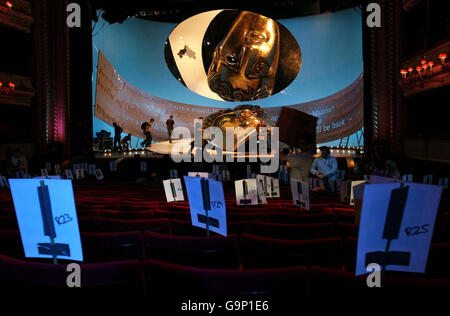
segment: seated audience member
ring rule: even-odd
[[[326,146],[321,146],[320,151],[321,155],[314,160],[310,171],[313,175],[319,178],[324,180],[325,189],[329,190],[330,188],[331,182],[337,178],[337,172],[338,164],[336,158],[330,155],[330,149]]]
[[[399,170],[398,170],[396,162],[392,160],[387,160],[385,164],[385,176],[391,178],[398,178],[398,180],[401,176]]]

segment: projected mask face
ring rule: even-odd
[[[233,10],[214,10],[198,14],[180,23],[170,34],[165,44],[164,54],[169,69],[178,81],[192,91],[198,94],[215,100],[224,101],[242,102],[262,99],[273,95],[286,89],[299,73],[302,61],[300,48],[294,36],[281,24],[272,19],[253,12]]]
[[[222,98],[227,101],[246,101],[264,98],[271,95],[274,89],[276,72],[278,68],[280,40],[278,24],[273,20],[255,13],[243,11],[238,16],[230,28],[224,39],[216,48],[213,54],[213,60],[209,68],[208,75],[208,82],[210,89],[216,93]]]

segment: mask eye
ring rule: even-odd
[[[234,65],[238,63],[238,59],[237,59],[236,55],[232,54],[229,54],[226,56],[226,60],[229,64]]]

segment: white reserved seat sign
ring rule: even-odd
[[[291,179],[291,190],[292,194],[293,204],[305,209],[309,211],[310,209],[309,188],[309,187],[308,183],[300,181],[296,179]]]
[[[109,171],[112,172],[117,171],[117,162],[115,161],[110,161],[109,166]]]
[[[76,173],[75,175],[77,180],[82,179],[84,179],[85,175],[84,177],[84,169],[78,169],[77,168]]]
[[[79,164],[73,164],[73,172],[76,173],[76,170],[80,169],[83,167]]]
[[[55,164],[54,169],[55,167],[55,173],[56,175],[60,175],[61,173],[61,168],[59,164]]]
[[[266,204],[268,203],[267,200],[264,188],[264,185],[262,179],[258,180],[255,178],[257,184],[257,188],[258,202],[260,204]]]
[[[17,219],[24,249],[25,256],[33,258],[58,258],[79,261],[83,261],[83,255],[74,198],[71,180],[50,180],[28,179],[10,179],[9,181]]]
[[[231,181],[231,175],[229,170],[222,170],[222,179],[225,181]]]
[[[268,176],[258,174],[256,177],[257,182],[261,182],[263,191],[266,198],[270,198],[271,197],[272,189],[271,184],[272,184]]]
[[[280,196],[279,179],[273,178],[275,177],[269,177],[269,181],[271,182],[271,197],[274,198],[279,198]]]
[[[340,200],[342,203],[347,202],[349,202],[350,196],[350,189],[351,181],[349,180],[345,180],[341,182],[340,189]]]
[[[256,179],[245,179],[241,180],[235,181],[235,187],[236,201],[237,205],[257,205],[258,203],[257,184]]]
[[[358,181],[352,181],[351,183],[350,194],[350,198],[349,203],[350,205],[354,205],[355,204],[354,199],[354,187],[362,183],[363,183],[367,182],[364,180],[360,180]]]
[[[401,181],[399,179],[386,177],[378,176],[371,175],[369,179],[370,184],[375,184],[392,183],[396,183]]]
[[[413,182],[413,175],[411,174],[407,174],[402,176],[402,180],[406,182]]]
[[[376,263],[386,270],[422,273],[425,272],[428,255],[433,233],[437,212],[443,188],[439,186],[410,183],[388,183],[384,184],[365,184],[364,188],[359,232],[356,271],[356,275],[361,275],[367,273],[366,268],[370,263]]]
[[[164,180],[163,183],[164,188],[167,202],[182,201],[184,201],[184,196],[181,181],[179,178],[174,178],[172,179]]]
[[[73,180],[73,174],[71,169],[66,169],[65,171],[66,179],[70,179]]]
[[[173,170],[169,170],[169,175],[171,179],[179,178],[178,177],[178,173],[176,169],[171,169]]]
[[[205,172],[188,172],[188,176],[191,177],[196,177],[209,178],[209,173]]]
[[[48,177],[49,176],[48,171],[48,169],[40,169],[41,173],[41,176],[44,177]]]
[[[438,184],[448,189],[449,182],[449,178],[441,178],[440,180],[439,178]]]
[[[433,182],[433,175],[431,174],[427,175],[426,174],[423,178],[423,183],[426,184],[430,184],[430,186]]]
[[[96,171],[96,165],[94,164],[89,164],[88,174],[91,175],[95,175]]]
[[[0,186],[2,189],[6,189],[9,188],[8,180],[7,180],[5,176],[0,176]]]
[[[207,229],[207,223],[209,230],[227,237],[226,207],[222,182],[200,177],[194,177],[184,176],[190,208],[192,225],[200,228]]]

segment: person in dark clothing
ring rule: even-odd
[[[143,146],[145,148],[150,147],[152,142],[152,135],[153,127],[154,119],[152,118],[145,127],[144,134],[146,135],[146,139],[142,142],[141,141],[141,146]]]
[[[173,115],[172,114],[166,122],[167,130],[169,138],[169,143],[172,143],[172,141],[171,137],[174,126],[175,123],[173,119]]]
[[[114,139],[114,150],[120,150],[121,140],[121,134],[123,131],[123,129],[115,122],[113,122],[114,132],[115,130]]]
[[[121,141],[121,145],[123,150],[126,151],[130,148],[131,148],[131,133],[128,134],[128,135],[124,137]]]

